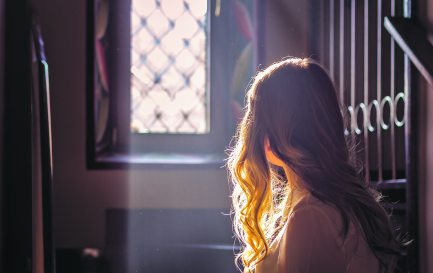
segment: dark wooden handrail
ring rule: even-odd
[[[427,38],[427,33],[411,19],[394,17],[385,17],[384,21],[384,25],[387,30],[395,41],[401,48],[424,77],[429,84],[433,86],[433,47]]]

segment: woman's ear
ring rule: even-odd
[[[270,142],[268,137],[265,137],[264,140],[264,146],[265,152],[269,152],[271,151]]]
[[[276,156],[272,150],[270,145],[270,141],[268,137],[265,137],[264,140],[264,150],[266,158],[270,163],[281,167],[285,165],[284,164],[283,161]]]

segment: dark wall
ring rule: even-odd
[[[290,56],[299,57],[309,57],[311,53],[309,51],[309,26],[311,19],[309,14],[310,12],[310,1],[282,0],[275,0],[271,1],[266,1],[265,8],[265,36],[266,42],[265,57],[266,65],[279,61],[284,57]]]
[[[31,114],[30,53],[29,49],[30,39],[29,33],[30,19],[27,0],[15,1],[5,1],[4,10],[5,30],[5,38],[1,40],[4,44],[4,79],[3,132],[2,136],[4,144],[3,148],[2,201],[3,205],[2,244],[4,248],[3,255],[3,266],[5,272],[27,272],[29,266],[28,261],[32,254],[32,182],[31,135]]]
[[[2,191],[3,185],[3,135],[4,134],[3,129],[3,114],[4,104],[3,106],[4,98],[4,24],[5,26],[4,17],[5,19],[4,12],[4,0],[0,0],[0,234],[4,234],[2,232],[3,221],[2,214],[3,206],[2,208],[3,199],[3,195]],[[0,268],[2,268],[2,256],[3,258],[2,250],[3,252],[2,245],[3,247],[2,240],[2,236],[0,236]]]
[[[220,168],[176,169],[114,170],[86,170],[85,150],[86,102],[86,50],[86,0],[71,1],[38,0],[33,1],[41,24],[41,28],[45,43],[50,72],[51,101],[52,105],[54,198],[54,215],[56,242],[59,247],[81,247],[86,246],[103,247],[105,230],[104,224],[105,210],[109,208],[213,208],[229,207],[228,188],[226,171]]]
[[[433,273],[433,218],[433,167],[433,142],[431,141],[433,138],[433,86],[429,86],[427,82],[421,77],[419,84],[419,102],[418,106],[419,110],[419,121],[420,137],[419,144],[419,175],[420,179],[419,183],[420,233],[421,272]],[[431,44],[433,44],[433,0],[419,0],[414,3],[417,3],[416,10],[416,17],[427,30],[429,38]]]
[[[121,170],[87,170],[85,158],[85,130],[86,62],[85,57],[86,17],[86,1],[33,0],[40,22],[45,42],[48,61],[50,68],[50,80],[52,111],[53,140],[54,188],[54,209],[56,244],[60,247],[81,247],[86,246],[103,247],[105,234],[104,217],[107,208],[228,208],[230,204],[227,176],[224,168],[169,169]],[[270,4],[266,11],[278,13],[276,17],[268,16],[266,38],[269,49],[266,53],[266,63],[274,62],[288,55],[306,55],[306,35],[297,35],[304,32],[306,19],[303,15],[305,4],[295,0],[265,1]],[[297,7],[296,12],[284,15],[284,11],[290,11],[290,6]],[[287,25],[293,26],[288,32]],[[303,30],[297,33],[298,26]]]

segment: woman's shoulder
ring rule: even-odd
[[[329,236],[333,238],[336,243],[341,246],[344,242],[341,231],[343,226],[341,215],[339,211],[333,206],[322,201],[313,195],[312,194],[308,194],[300,200],[295,206],[289,219],[288,225],[293,227],[293,226],[297,226],[299,230],[302,230],[305,226],[308,231],[325,236]]]
[[[317,216],[329,218],[335,226],[338,221],[339,215],[339,211],[334,207],[332,205],[320,200],[312,194],[308,193],[297,203],[293,209],[293,214],[304,214],[308,213],[317,214]]]
[[[368,268],[372,270],[364,272],[378,272],[378,262],[365,240],[359,228],[351,221],[349,223],[349,228],[347,236],[343,236],[342,229],[342,218],[338,209],[333,206],[322,201],[316,197],[310,194],[299,201],[294,208],[288,222],[288,225],[282,237],[279,254],[281,262],[279,266],[280,272],[303,272],[302,270],[298,270],[298,266],[302,267],[304,263],[315,269],[315,270],[305,272],[358,272],[359,268]],[[284,271],[286,268],[291,270]]]
[[[339,238],[338,221],[338,212],[333,210],[333,208],[311,195],[303,197],[296,205],[288,221],[288,224],[281,241],[279,256],[279,266],[282,272],[303,272],[304,266],[308,266],[311,269],[317,269],[312,271],[307,270],[304,272],[344,272],[345,258]],[[325,271],[318,271],[321,267]]]

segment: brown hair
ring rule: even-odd
[[[236,258],[237,262],[242,261],[246,273],[254,269],[256,264],[267,255],[270,242],[277,231],[282,227],[288,199],[295,179],[314,196],[325,203],[332,205],[340,212],[343,223],[342,235],[347,236],[350,220],[359,223],[369,246],[380,262],[383,273],[393,270],[399,249],[399,244],[393,234],[388,214],[379,203],[380,194],[366,183],[354,163],[352,152],[344,133],[344,120],[333,83],[326,72],[320,65],[309,59],[291,58],[272,65],[258,73],[247,93],[247,105],[246,112],[240,124],[235,138],[236,142],[229,155],[228,166],[233,184],[232,198],[234,215],[233,221],[236,234],[242,245],[241,251]],[[264,149],[264,137],[269,138],[271,149],[294,173],[289,177],[282,177],[278,169],[270,165],[266,159]]]

